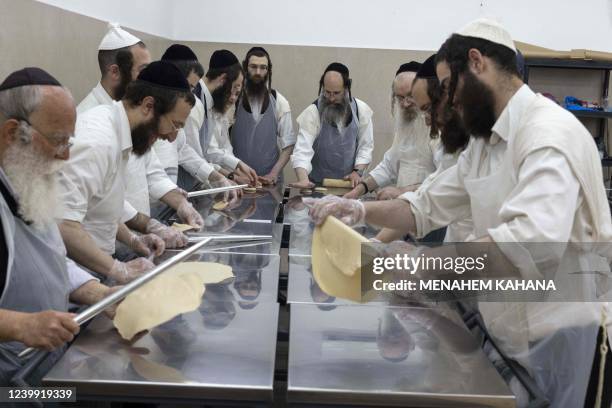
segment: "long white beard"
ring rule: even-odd
[[[24,219],[32,222],[35,228],[42,229],[54,222],[62,216],[62,208],[58,193],[58,173],[63,165],[63,161],[55,159],[50,160],[42,158],[35,150],[32,144],[17,146],[21,144],[18,140],[6,150],[3,160],[3,169],[17,195],[17,200],[19,204],[19,212]]]
[[[406,110],[402,108],[399,104],[395,104],[393,111],[394,125],[394,129],[397,135],[404,135],[408,128],[416,119],[421,113],[415,109]]]

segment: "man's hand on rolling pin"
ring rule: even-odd
[[[178,248],[186,246],[188,243],[188,239],[186,235],[179,231],[173,228],[163,224],[155,219],[151,218],[147,223],[146,232],[157,236],[162,239],[165,244],[166,248]]]
[[[217,188],[228,187],[233,186],[238,184],[230,180],[218,172],[214,171],[209,177],[209,183],[212,188]],[[241,197],[242,193],[241,189],[235,189],[224,193],[224,201],[227,201],[231,204],[237,201]]]
[[[360,201],[356,200],[342,198],[332,195],[328,195],[320,199],[310,198],[303,198],[303,203],[310,208],[309,213],[314,222],[318,225],[324,222],[328,215],[333,215],[347,225],[352,226],[365,223],[365,218],[366,212],[364,204]]]
[[[16,329],[15,336],[18,341],[24,344],[28,347],[40,348],[51,351],[61,346],[67,342],[72,341],[75,335],[79,333],[79,325],[74,320],[75,314],[49,310],[35,313],[22,313],[16,314],[17,320],[15,323]]]
[[[344,180],[348,180],[351,181],[352,186],[350,187],[354,188],[358,185],[361,180],[361,177],[356,171],[352,171],[352,172],[344,177]]]
[[[161,255],[164,251],[166,246],[163,240],[159,237],[153,234],[143,234],[141,235],[132,233],[129,244],[128,243],[129,248],[138,254],[147,257],[152,255],[157,256]]]
[[[316,185],[315,184],[307,179],[305,180],[300,180],[296,182],[292,183],[288,185],[293,188],[304,189],[308,189],[312,188]]]
[[[137,278],[155,267],[155,264],[146,258],[141,257],[124,263],[114,259],[114,263],[107,276],[120,284],[125,284]]]

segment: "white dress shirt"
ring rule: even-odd
[[[150,201],[156,202],[169,192],[178,188],[176,184],[169,178],[159,160],[154,150],[152,149],[141,156],[138,156],[132,152],[130,155],[127,166],[126,193],[126,200],[139,212],[149,216],[150,214]]]
[[[476,229],[474,239],[488,234],[497,242],[589,242],[588,234],[589,214],[584,202],[583,194],[567,160],[559,151],[549,148],[532,152],[522,164],[518,174],[512,175],[513,189],[505,198],[499,214],[493,215],[501,221],[495,225],[485,225]],[[489,214],[472,213],[470,195],[466,183],[492,175],[502,168],[507,155],[508,142],[520,128],[522,114],[535,94],[525,85],[511,99],[494,126],[490,140],[472,138],[467,148],[460,156],[456,166],[435,178],[426,188],[418,192],[405,193],[401,198],[410,201],[415,217],[419,236],[457,220],[472,216],[476,225]],[[491,194],[499,194],[499,186],[491,185]],[[532,132],[529,137],[538,138],[538,132]]]
[[[293,168],[304,168],[309,175],[312,170],[312,166],[311,162],[314,155],[313,143],[318,136],[321,128],[320,115],[316,105],[311,103],[297,118],[298,128],[297,139],[291,159]],[[358,126],[357,153],[354,165],[367,165],[371,162],[374,145],[373,136],[372,109],[364,102],[355,98],[359,117]]]
[[[79,115],[96,106],[101,105],[109,105],[114,101],[111,97],[102,86],[100,82],[99,82],[86,97],[81,101],[77,107],[77,114]]]
[[[154,152],[149,151],[141,157],[131,154],[128,163],[127,173],[130,177],[126,181],[126,198],[130,205],[126,205],[126,210],[121,219],[121,222],[125,222],[133,218],[137,213],[129,208],[131,207],[146,215],[150,215],[150,201],[157,201],[164,195],[177,187],[167,175],[156,157]],[[77,109],[79,115],[96,106],[103,105],[110,105],[114,101],[99,82],[96,87],[82,100]]]
[[[393,145],[385,153],[382,160],[369,174],[380,188],[393,184],[399,187],[422,183],[424,179],[436,169],[434,162],[434,155],[437,139],[431,139],[430,128],[426,123],[423,114],[418,114],[415,119],[402,129],[396,132]],[[401,166],[403,174],[401,185],[398,178]]]
[[[214,164],[217,171],[221,165],[232,170],[236,168],[240,160],[233,155],[233,150],[229,138],[229,128],[236,109],[232,106],[225,114],[221,114],[213,110],[213,99],[211,94],[203,80],[199,80],[202,88],[201,98],[205,108],[203,121],[207,117],[206,123],[210,137],[210,143],[207,152],[203,152],[200,143],[199,136],[199,132],[186,132],[186,138],[187,142],[200,156],[205,158],[210,163]]]
[[[80,222],[99,247],[108,254],[113,254],[115,250],[115,241],[118,225],[125,213],[124,207],[131,207],[125,201],[125,185],[127,164],[132,147],[130,124],[122,102],[114,102],[110,105],[101,105],[91,109],[78,117],[75,132],[74,144],[71,150],[69,159],[60,172],[60,183],[64,208],[64,219]],[[131,211],[134,216],[136,212],[132,207]]]
[[[187,135],[194,140],[199,140],[199,131],[203,124],[204,116],[204,106],[200,100],[196,97],[196,102],[189,115],[185,123],[185,127],[179,131],[176,140],[171,143],[165,140],[158,139],[153,147],[161,164],[164,169],[173,169],[169,176],[175,184],[179,165],[183,167],[186,171],[197,178],[200,182],[207,182],[210,175],[216,168],[201,156],[191,145],[187,143]]]
[[[481,302],[478,307],[489,332],[507,355],[522,364],[533,375],[532,356],[534,342],[545,341],[566,328],[585,328],[571,337],[579,342],[580,336],[592,335],[592,342],[602,321],[611,331],[612,321],[609,302],[595,302],[596,282],[589,278],[590,266],[597,253],[574,251],[568,255],[549,251],[545,256],[524,250],[524,243],[573,243],[582,248],[596,247],[587,244],[599,242],[612,242],[612,224],[602,178],[598,153],[592,137],[574,116],[524,85],[512,96],[494,125],[490,139],[473,138],[455,166],[440,174],[419,195],[407,194],[402,197],[410,202],[419,235],[467,216],[472,216],[475,231],[469,239],[489,236],[496,244],[513,243],[522,245],[498,245],[500,249],[517,268],[523,278],[543,279],[538,261],[545,258],[545,267],[551,269],[551,260],[556,261],[555,281],[569,281],[577,296],[584,295],[588,302],[568,302],[565,297],[550,293],[548,302]],[[579,361],[585,374],[584,364],[591,365],[592,353],[583,353]],[[570,372],[579,368],[561,366],[554,372]],[[604,258],[603,263],[609,275],[609,261]],[[589,347],[592,343],[584,343],[574,347]],[[579,353],[582,349],[561,351]]]

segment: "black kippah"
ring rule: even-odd
[[[237,58],[231,51],[224,49],[220,50],[216,50],[211,56],[209,65],[209,69],[221,69],[226,68],[239,63]]]
[[[251,55],[250,54],[257,51],[262,52],[267,55],[269,55],[267,51],[262,47],[258,46],[254,46],[256,47],[252,47],[247,53],[247,55]]]
[[[187,46],[180,44],[173,44],[166,50],[162,56],[161,61],[198,61],[196,54]]]
[[[404,72],[418,72],[422,64],[415,61],[410,61],[412,62],[401,64],[396,73],[396,76],[401,73]]]
[[[165,61],[155,61],[150,64],[139,73],[138,80],[146,82],[159,87],[166,88],[178,91],[190,92],[190,86],[186,79],[179,69],[172,63]]]
[[[417,72],[417,78],[437,78],[435,67],[435,61],[436,53],[427,58],[421,66]]]
[[[61,86],[58,80],[42,69],[35,67],[27,67],[14,72],[7,76],[7,78],[0,85],[0,91],[2,91],[18,87],[30,85],[38,85]]]
[[[349,76],[349,70],[347,66],[341,63],[337,62],[332,62],[334,63],[329,64],[326,69],[325,68],[324,74],[331,71],[337,72],[344,75]]]

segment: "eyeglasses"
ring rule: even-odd
[[[400,103],[415,103],[415,101],[413,97],[409,95],[401,96],[403,95],[394,95],[394,98]]]
[[[40,136],[41,136],[44,141],[44,143],[51,147],[54,151],[54,156],[63,156],[65,152],[69,150],[73,146],[73,142],[67,141],[69,142],[59,144],[50,142],[54,139],[49,137],[43,133],[31,124],[27,119],[21,118],[13,118],[19,121],[26,124],[27,126],[33,130]],[[73,136],[74,135],[69,135],[69,141]]]

